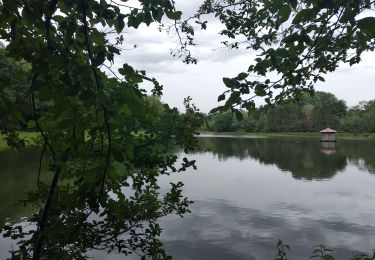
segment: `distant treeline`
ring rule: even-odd
[[[356,106],[348,108],[344,100],[339,100],[334,94],[323,92],[317,92],[313,95],[306,95],[298,102],[292,101],[277,105],[264,105],[249,113],[244,111],[242,121],[238,121],[230,111],[223,113],[207,117],[207,124],[203,130],[222,132],[238,131],[255,132],[314,132],[329,127],[342,132],[360,133],[369,132],[375,132],[375,100],[365,102],[361,102]]]

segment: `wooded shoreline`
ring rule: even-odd
[[[246,132],[242,131],[234,132],[221,132],[205,131],[201,131],[197,137],[244,137],[248,138],[255,137],[287,137],[310,138],[317,138],[318,141],[321,136],[321,133],[315,132],[280,132],[274,133]],[[349,133],[336,133],[337,139],[360,140],[375,140],[375,133],[355,133],[357,134]]]
[[[267,133],[238,131],[236,132],[224,132],[204,131],[200,131],[200,134],[195,137],[233,137],[250,138],[257,137],[255,138],[264,137],[287,137],[310,138],[317,138],[317,141],[321,137],[321,133],[313,132],[289,132]],[[341,139],[356,140],[375,140],[375,133],[355,133],[357,134],[349,133],[336,133],[336,137],[340,140]],[[27,145],[32,145],[33,139],[37,137],[36,133],[25,132],[21,132],[20,135],[23,139],[24,137],[27,141]],[[9,148],[5,140],[3,135],[0,135],[0,150],[3,150]]]

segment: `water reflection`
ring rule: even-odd
[[[337,259],[347,259],[355,250],[368,252],[375,247],[375,210],[372,205],[375,199],[375,157],[375,141],[339,141],[334,147],[322,147],[317,139],[279,138],[199,138],[203,151],[189,156],[197,161],[198,170],[164,177],[160,181],[161,188],[166,187],[170,181],[181,181],[185,183],[184,194],[196,202],[191,207],[192,213],[182,218],[170,216],[159,221],[164,229],[162,237],[168,252],[177,260],[198,259],[273,259],[275,255],[277,239],[281,238],[292,247],[291,259],[306,259],[311,253],[311,246],[322,243],[334,248]],[[35,184],[38,155],[37,151],[29,150],[22,153],[7,151],[0,151],[0,206],[0,225],[7,218],[15,219],[28,214],[28,209],[21,205],[13,206],[17,201],[23,199],[23,193],[34,188]],[[107,255],[103,252],[94,252],[93,259],[123,259],[123,255]],[[0,240],[0,259],[9,247],[9,241]],[[328,155],[324,150],[331,151]],[[128,259],[140,259],[136,257]]]
[[[336,143],[334,142],[321,142],[321,152],[329,156],[330,155],[335,153],[336,151]]]
[[[375,227],[361,226],[338,219],[331,219],[315,220],[307,216],[294,221],[283,216],[274,215],[255,209],[237,207],[225,201],[197,202],[192,209],[194,213],[182,220],[174,219],[165,220],[164,224],[168,226],[163,234],[168,251],[177,259],[274,259],[276,252],[275,247],[278,237],[288,242],[292,249],[290,255],[291,259],[307,259],[311,254],[311,246],[320,243],[333,246],[336,259],[348,259],[355,250],[367,250],[372,246]],[[350,237],[345,241],[344,236]]]
[[[4,224],[6,218],[15,219],[26,215],[30,210],[30,208],[24,206],[22,201],[25,197],[25,193],[30,191],[36,188],[36,174],[38,167],[39,155],[37,150],[29,149],[21,152],[12,150],[0,150],[0,203],[1,207],[0,212],[0,225]]]
[[[375,142],[371,141],[356,140],[354,141],[345,140],[338,143],[326,143],[322,144],[314,138],[245,138],[214,138],[201,138],[200,141],[202,149],[206,149],[218,156],[219,160],[224,160],[234,157],[243,160],[250,157],[259,161],[260,163],[268,165],[275,165],[281,170],[291,172],[294,178],[299,179],[311,180],[328,179],[344,169],[347,165],[347,158],[351,162],[365,169],[372,173],[375,173]],[[320,147],[324,145],[327,147]]]

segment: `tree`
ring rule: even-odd
[[[243,46],[248,49],[257,51],[257,56],[246,72],[242,72],[233,78],[223,78],[224,83],[228,89],[218,99],[226,101],[224,105],[217,108],[212,112],[230,109],[234,111],[245,108],[251,111],[255,106],[253,98],[257,96],[263,97],[267,103],[279,102],[289,97],[299,100],[305,92],[312,93],[314,90],[314,84],[318,81],[324,81],[324,75],[335,70],[342,63],[353,65],[361,62],[361,55],[367,51],[374,51],[375,45],[375,17],[369,15],[367,11],[375,9],[375,2],[368,0],[349,1],[343,0],[313,0],[299,1],[295,0],[275,1],[205,0],[197,13],[193,18],[204,30],[208,25],[204,15],[213,14],[222,22],[226,28],[219,33],[228,37],[224,44],[230,48],[239,48]]]
[[[294,104],[286,104],[280,105],[269,109],[267,115],[267,119],[266,130],[273,132],[293,132],[302,130],[303,119],[303,115],[298,105]]]
[[[360,102],[360,105],[354,107],[348,110],[347,116],[342,120],[342,125],[345,130],[351,132],[355,133],[362,132],[375,132],[375,126],[373,119],[375,115],[375,101],[373,100],[367,102]]]
[[[347,108],[345,101],[337,99],[333,94],[319,91],[316,91],[313,95],[303,94],[299,102],[290,99],[278,104],[268,105],[264,105],[254,109],[250,113],[246,113],[242,109],[243,121],[239,122],[235,121],[230,111],[217,114],[210,117],[211,130],[218,131],[233,131],[244,130],[248,132],[299,132],[315,132],[320,130],[329,126],[339,130],[351,131],[351,126],[349,126],[349,122],[346,118]],[[365,132],[371,130],[364,130],[365,123],[361,121],[357,127],[357,131]],[[362,113],[362,117],[365,117],[368,105],[363,105]],[[348,115],[349,117],[354,113],[349,111]],[[371,122],[366,124],[370,129]],[[367,116],[371,118],[371,113]],[[357,113],[355,116],[358,117]]]
[[[333,128],[339,128],[340,118],[344,117],[346,113],[347,107],[343,100],[338,100],[333,94],[329,93],[321,92],[317,92],[313,100],[312,104],[314,105],[314,109],[312,113],[311,118],[313,126],[313,130],[317,131],[325,128],[329,126]]]
[[[5,62],[8,69],[18,63],[26,63],[30,69],[19,71],[21,75],[10,71],[1,82],[2,93],[9,87],[15,94],[18,86],[11,84],[15,78],[23,83],[22,88],[26,95],[28,108],[32,116],[26,118],[16,98],[10,98],[6,95],[0,95],[2,107],[6,109],[13,122],[23,122],[29,131],[39,132],[40,137],[36,144],[41,150],[37,191],[29,195],[25,201],[33,204],[35,211],[28,219],[32,228],[25,229],[20,225],[9,225],[2,228],[3,234],[19,241],[19,247],[12,251],[12,259],[57,259],[86,258],[87,250],[96,249],[119,252],[126,255],[135,252],[142,256],[149,255],[156,259],[167,257],[158,238],[161,230],[157,223],[157,218],[170,214],[181,215],[188,211],[189,200],[182,196],[182,183],[172,183],[170,191],[161,195],[156,181],[159,175],[180,171],[195,164],[184,157],[182,165],[177,164],[177,157],[172,152],[177,145],[187,152],[195,147],[193,135],[201,122],[190,99],[185,99],[186,112],[182,113],[164,104],[163,109],[155,109],[143,89],[138,85],[146,80],[153,84],[152,95],[162,95],[162,87],[155,79],[147,77],[144,71],[136,71],[126,63],[116,72],[112,67],[116,56],[121,53],[121,45],[125,40],[122,32],[130,27],[138,28],[142,24],[161,23],[166,16],[173,21],[180,18],[182,12],[176,11],[172,1],[138,1],[139,7],[132,7],[123,2],[86,0],[45,0],[23,1],[5,0],[0,2],[0,39],[8,42],[5,53],[1,51],[0,62]],[[18,135],[16,123],[1,129],[13,147],[20,148],[24,141]],[[44,183],[39,177],[41,171],[48,171],[50,183]]]
[[[213,129],[216,131],[221,132],[229,132],[233,130],[234,128],[232,124],[233,124],[233,114],[229,112],[225,112],[225,113],[218,114],[213,117],[212,120]]]

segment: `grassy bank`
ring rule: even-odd
[[[222,136],[226,136],[247,137],[251,136],[268,137],[307,137],[314,137],[319,138],[322,136],[321,133],[317,132],[294,132],[272,133],[263,133],[255,132],[257,133],[243,132],[218,132],[204,131],[199,132],[203,135]],[[370,139],[375,140],[375,133],[360,133],[356,134],[350,133],[336,133],[336,138],[339,139]]]
[[[34,143],[34,139],[39,135],[38,133],[30,132],[20,132],[20,138],[25,139],[27,145],[32,145]],[[0,150],[7,149],[9,148],[5,140],[5,136],[0,134]]]

